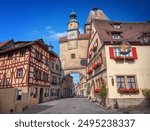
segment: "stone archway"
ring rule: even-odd
[[[64,76],[69,75],[67,74],[77,73],[82,74],[86,79],[86,69],[84,68],[82,69],[74,69],[68,70],[64,70]]]
[[[71,74],[78,74],[82,77],[78,78],[82,81],[83,80],[85,80],[86,83],[86,71],[82,70],[66,70],[68,71],[65,70],[64,74],[61,81],[61,96],[65,97],[67,93],[64,93],[69,91],[67,90],[70,90],[67,85],[67,84],[71,82],[68,81],[68,76],[69,78]],[[74,85],[72,89],[74,90],[74,95],[76,91],[75,89],[77,85],[78,86],[77,82],[76,85],[73,80],[73,85]],[[63,86],[66,80],[66,78],[68,82],[66,84],[66,88],[63,87],[65,86]],[[73,78],[72,75],[71,77]]]

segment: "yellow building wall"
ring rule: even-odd
[[[13,112],[22,112],[22,111],[27,105],[27,87],[22,87],[24,88],[14,88],[0,89],[0,113],[10,113],[10,112],[12,108]],[[17,96],[17,89],[21,89],[22,91],[22,95],[21,100],[16,100]]]
[[[105,46],[106,55],[107,73],[107,87],[109,88],[109,92],[108,97],[111,98],[144,98],[144,97],[141,90],[145,88],[146,88],[150,89],[149,83],[150,79],[150,46],[136,46],[137,53],[138,59],[133,62],[129,62],[117,63],[115,60],[111,59],[110,58],[109,50],[109,46]],[[137,86],[140,90],[140,93],[138,94],[126,95],[122,95],[118,93],[117,92],[117,86],[116,75],[136,75],[137,81]],[[111,79],[113,78],[114,80],[114,86],[112,86],[112,84]]]

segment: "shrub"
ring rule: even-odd
[[[100,97],[102,98],[106,98],[108,93],[108,88],[106,88],[106,84],[103,84],[101,88],[101,90],[99,94]]]
[[[142,93],[144,97],[149,98],[150,98],[150,89],[144,88],[146,89],[142,89]]]
[[[101,99],[101,104],[104,106],[106,106],[106,99],[108,92],[108,87],[107,89],[105,84],[103,84],[101,88],[101,90],[99,94],[99,95]]]

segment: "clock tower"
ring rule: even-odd
[[[70,20],[68,24],[68,32],[67,36],[68,40],[77,39],[79,34],[79,24],[77,20],[76,21],[76,17],[77,17],[75,12],[71,12],[70,15]]]

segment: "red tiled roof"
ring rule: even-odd
[[[6,40],[8,41],[0,42],[0,48],[6,44],[10,41],[12,40]]]
[[[104,41],[121,41],[125,40],[137,42],[138,40],[139,42],[138,38],[141,34],[143,32],[150,32],[150,23],[138,22],[119,22],[120,26],[120,28],[115,28],[114,29],[113,24],[118,23],[118,22],[103,20],[97,20],[93,19],[93,23],[97,31],[100,38]],[[122,38],[117,40],[112,38],[111,33],[115,33],[115,32],[120,34],[121,37]]]
[[[78,36],[78,40],[83,40],[81,39],[85,40],[83,39],[89,39],[89,34],[79,34]],[[63,43],[68,41],[67,36],[65,37],[61,37],[59,40],[60,43]]]
[[[0,47],[1,47],[6,44],[4,43],[0,43]]]

